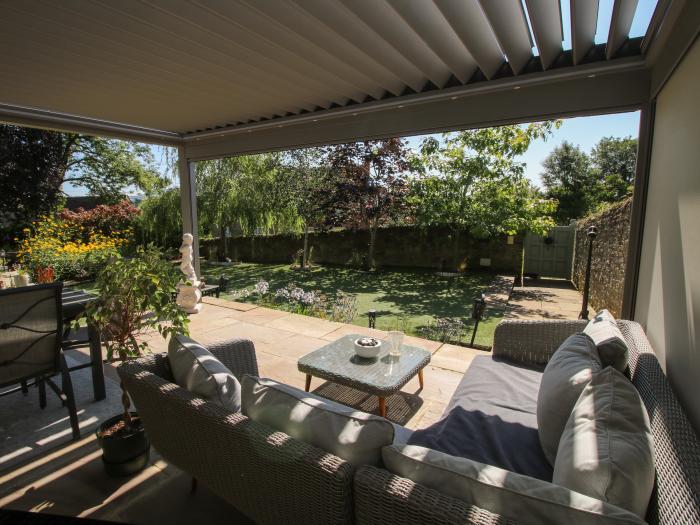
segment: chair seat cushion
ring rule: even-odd
[[[603,369],[595,344],[586,334],[575,334],[565,340],[551,357],[543,373],[537,400],[537,425],[541,446],[550,464],[554,465],[558,446],[568,419],[581,392],[590,381],[594,374]]]
[[[643,524],[637,516],[625,510],[554,484],[528,477],[464,458],[458,458],[419,446],[395,445],[382,448],[382,456],[386,469],[399,476],[408,479],[444,494],[525,525],[539,525],[545,523],[558,523],[584,525]]]
[[[655,477],[653,442],[648,415],[637,390],[625,376],[613,367],[608,367],[594,376],[581,394],[569,418],[560,442],[554,467],[553,482],[580,493],[614,504],[644,518],[654,485]]]
[[[440,451],[456,457],[466,458],[550,482],[552,478],[552,467],[544,455],[540,445],[535,414],[537,393],[541,372],[517,366],[484,355],[474,359],[453,397],[443,418],[429,427],[414,432],[407,443]]]
[[[174,380],[178,385],[203,398],[218,404],[234,412],[240,411],[241,405],[241,390],[240,383],[227,367],[205,348],[188,337],[181,335],[174,335],[169,342],[168,351],[168,358]]]
[[[365,413],[290,386],[268,379],[245,375],[242,382],[242,412],[251,419],[313,445],[357,465],[363,464],[378,465],[381,461],[381,448],[394,442],[396,429],[392,423],[381,417]],[[400,442],[408,439],[401,430]]]

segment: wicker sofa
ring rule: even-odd
[[[363,466],[356,469],[342,459],[203,400],[172,383],[166,355],[155,355],[122,365],[118,371],[141,414],[152,444],[165,458],[190,474],[259,523],[308,523],[411,524],[416,523],[459,524],[511,523],[502,517],[392,474],[383,468]],[[648,522],[654,524],[700,523],[700,442],[688,422],[674,395],[641,327],[635,323],[620,320],[619,325],[630,348],[630,375],[648,409],[655,443],[657,478],[647,517]],[[495,331],[493,355],[517,365],[544,368],[550,356],[568,336],[583,329],[585,321],[504,321]],[[253,343],[239,340],[217,345],[209,349],[239,377],[245,373],[258,375]]]

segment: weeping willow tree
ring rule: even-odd
[[[261,154],[204,161],[197,164],[197,190],[198,210],[201,234],[218,236],[220,240],[219,251],[223,254],[227,252],[226,239],[226,229],[241,231],[244,235],[260,233],[264,234],[297,231],[301,230],[301,221],[279,181],[281,174],[281,157],[277,154]]]
[[[152,195],[143,200],[140,205],[141,213],[136,224],[136,237],[139,244],[144,244],[152,243],[167,250],[174,250],[179,246],[182,233],[182,220],[180,208],[180,188],[174,187],[157,194]]]

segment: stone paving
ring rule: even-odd
[[[571,282],[561,279],[526,279],[523,287],[514,288],[507,306],[505,319],[577,319],[581,310],[582,302],[582,296]],[[595,313],[593,309],[589,307],[589,317]]]

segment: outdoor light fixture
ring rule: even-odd
[[[582,308],[578,319],[588,320],[588,306],[590,282],[590,277],[592,258],[592,249],[594,240],[598,233],[598,228],[595,226],[590,226],[587,231],[588,243],[588,255],[585,276]]]
[[[470,346],[473,347],[478,326],[480,321],[483,317],[485,310],[486,306],[485,295],[481,293],[481,296],[475,299],[473,304],[472,313],[472,318],[475,322],[474,328],[472,334]]]
[[[377,315],[376,310],[373,309],[368,311],[368,324],[369,328],[375,328],[376,324],[376,319]]]

